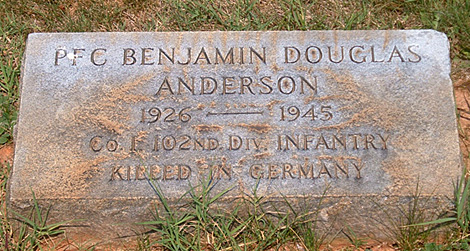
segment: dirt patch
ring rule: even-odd
[[[454,91],[455,95],[457,111],[458,116],[459,120],[459,129],[460,145],[463,156],[464,163],[467,167],[470,163],[469,159],[470,155],[470,68],[462,69],[453,74]]]
[[[9,144],[3,145],[0,146],[0,165],[4,165],[5,163],[9,163],[11,166],[13,162],[14,150],[14,144],[12,143]]]

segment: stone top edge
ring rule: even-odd
[[[30,33],[28,37],[50,35],[94,35],[111,34],[109,35],[118,34],[143,34],[141,35],[150,34],[168,34],[172,33],[181,34],[213,33],[211,34],[234,33],[251,33],[255,34],[260,33],[358,33],[362,32],[369,33],[416,33],[418,32],[433,33],[437,36],[444,36],[447,40],[447,36],[445,33],[431,29],[412,29],[408,30],[309,30],[305,31],[299,30],[288,31],[284,30],[250,31],[223,31],[219,30],[213,31],[158,31],[154,32],[150,31],[134,32],[117,31],[109,32],[46,32],[44,33],[40,32]]]

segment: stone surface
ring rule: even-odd
[[[155,179],[168,199],[177,199],[201,179],[211,173],[217,182],[216,191],[234,187],[223,199],[236,198],[250,192],[259,181],[258,193],[277,198],[285,196],[294,200],[326,198],[321,218],[339,228],[349,225],[361,236],[388,238],[378,230],[377,220],[384,211],[393,210],[409,201],[418,184],[422,196],[434,200],[426,206],[448,205],[453,191],[452,185],[462,172],[450,71],[449,46],[446,35],[430,30],[403,31],[212,32],[31,34],[28,38],[22,75],[21,100],[17,129],[14,167],[10,182],[9,204],[18,210],[27,210],[31,204],[32,189],[41,203],[52,205],[52,219],[85,219],[84,227],[74,227],[72,231],[108,237],[132,233],[132,223],[149,219],[148,209],[157,197],[147,178]]]

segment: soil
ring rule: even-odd
[[[452,74],[452,78],[454,85],[454,90],[457,112],[459,119],[459,132],[461,149],[464,161],[466,165],[470,164],[470,133],[469,135],[470,127],[470,67],[461,67],[454,65],[454,68],[458,68]],[[350,243],[335,243],[335,242],[322,247],[326,250],[362,250],[385,251],[400,250],[396,246],[389,243],[384,243],[370,242],[361,246],[361,248],[356,248]],[[0,166],[4,168],[6,163],[13,164],[14,150],[14,143],[5,144],[0,146]],[[307,250],[299,243],[291,243],[284,246],[281,250]],[[66,250],[73,250],[69,245],[67,245]],[[467,65],[470,62],[466,62]]]
[[[4,165],[2,164],[9,163],[11,166],[13,162],[14,150],[14,144],[12,143],[11,143],[4,145],[0,145],[0,163],[2,167]]]
[[[456,102],[457,113],[459,117],[459,124],[460,126],[459,131],[461,151],[465,166],[469,166],[470,162],[469,156],[470,148],[470,88],[470,68],[469,68],[459,70],[452,75],[453,79],[454,87],[454,91]]]

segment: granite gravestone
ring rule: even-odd
[[[10,206],[19,211],[30,208],[33,190],[41,203],[52,205],[51,220],[86,219],[89,228],[73,228],[76,232],[108,237],[130,233],[134,222],[149,220],[148,208],[157,197],[148,180],[154,180],[170,200],[179,198],[194,184],[210,173],[217,182],[216,191],[234,187],[223,199],[236,198],[250,192],[259,181],[258,193],[274,198],[284,196],[293,200],[325,197],[326,202],[321,214],[326,223],[334,218],[343,225],[351,226],[359,236],[374,235],[378,238],[384,237],[377,229],[377,223],[373,218],[405,201],[413,194],[418,183],[422,196],[433,198],[431,207],[441,203],[446,204],[453,191],[452,183],[462,173],[453,92],[450,76],[449,44],[445,35],[431,30],[401,31],[187,32],[151,33],[81,33],[31,34],[28,38],[23,65],[20,109],[16,135],[16,149],[9,196]]]

